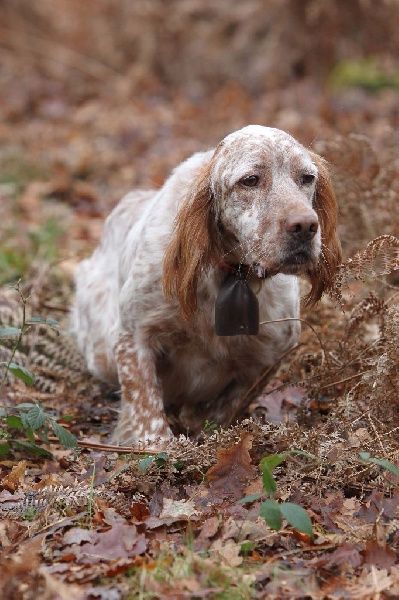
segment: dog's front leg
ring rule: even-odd
[[[137,442],[162,442],[170,439],[173,435],[168,424],[164,410],[161,387],[157,377],[154,358],[150,349],[137,347],[131,334],[123,332],[120,336],[115,348],[118,374],[122,397],[121,409],[118,421],[111,440],[116,444],[127,445]]]

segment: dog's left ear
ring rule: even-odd
[[[315,193],[314,204],[314,208],[317,213],[321,230],[321,254],[317,268],[313,272],[309,273],[309,277],[312,288],[306,299],[307,305],[313,305],[320,299],[324,291],[330,287],[342,257],[340,241],[337,235],[337,230],[338,208],[332,183],[327,163],[322,157],[315,153],[310,152],[311,157],[318,170],[318,175]]]

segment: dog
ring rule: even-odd
[[[113,435],[114,444],[167,442],[173,435],[170,423],[173,419],[188,431],[199,430],[206,420],[228,426],[236,413],[243,395],[265,369],[273,366],[284,353],[296,343],[300,334],[300,297],[298,277],[305,276],[312,286],[306,300],[309,305],[315,304],[329,286],[341,260],[340,244],[337,235],[337,204],[326,162],[282,130],[256,125],[250,125],[228,135],[213,149],[195,154],[177,167],[159,190],[134,191],[126,195],[107,218],[101,242],[91,257],[81,262],[76,275],[76,296],[71,313],[71,329],[90,371],[100,379],[120,385],[122,398],[120,414]],[[244,286],[233,299],[219,306],[219,313],[233,320],[243,304],[258,306],[260,320],[293,319],[261,326],[258,335],[249,335],[246,328],[234,335],[217,335],[215,331],[215,306],[227,282]]]

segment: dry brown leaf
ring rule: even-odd
[[[206,474],[206,478],[209,483],[210,492],[222,498],[227,497],[231,497],[238,499],[242,497],[244,490],[250,479],[255,478],[256,470],[252,463],[249,451],[252,446],[253,436],[248,433],[244,433],[239,442],[228,448],[219,450],[217,454],[217,463],[210,468]]]
[[[105,514],[106,522],[111,526],[107,531],[89,531],[85,534],[80,527],[68,531],[64,536],[65,546],[65,553],[61,556],[65,560],[69,554],[76,557],[76,562],[83,564],[91,564],[99,562],[132,557],[144,553],[147,547],[147,543],[144,535],[137,532],[136,526],[129,524],[124,518],[120,516],[111,509],[106,509]]]
[[[14,466],[9,474],[3,478],[2,482],[2,486],[10,491],[16,491],[22,482],[23,483],[27,462],[23,460],[18,463],[18,464]]]
[[[171,519],[175,521],[182,520],[188,520],[194,517],[198,517],[199,514],[195,507],[194,501],[190,500],[175,500],[168,498],[163,498],[163,507],[159,518],[162,519],[169,520]]]
[[[375,540],[369,540],[366,545],[366,548],[364,554],[364,563],[368,565],[373,565],[381,569],[388,569],[395,564],[397,560],[397,556],[395,550],[391,548],[386,545],[381,545]]]
[[[215,536],[220,526],[220,519],[216,516],[208,518],[203,524],[198,538],[205,539],[209,539]]]
[[[357,546],[349,543],[344,543],[330,554],[325,554],[317,563],[317,564],[329,569],[336,567],[345,570],[349,568],[355,569],[362,564],[362,557]]]
[[[230,539],[226,542],[222,542],[222,540],[218,539],[212,545],[212,549],[222,560],[224,564],[230,567],[236,567],[242,564],[243,558],[239,555],[240,551],[240,545],[236,543]]]

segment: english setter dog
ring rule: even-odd
[[[281,130],[252,124],[228,135],[213,149],[195,154],[176,168],[160,190],[132,191],[126,195],[107,218],[101,242],[91,257],[81,262],[76,277],[76,297],[72,310],[72,331],[92,373],[104,380],[119,384],[122,396],[121,409],[112,440],[120,445],[138,442],[165,442],[173,435],[170,422],[179,421],[183,430],[198,430],[206,420],[228,426],[243,395],[264,369],[275,364],[281,355],[297,342],[301,324],[295,320],[263,325],[257,335],[215,335],[215,304],[226,279],[233,277],[241,270],[250,294],[256,294],[261,321],[300,317],[298,275],[305,275],[312,285],[306,301],[314,305],[330,283],[342,256],[336,231],[337,206],[327,166],[324,160]]]

